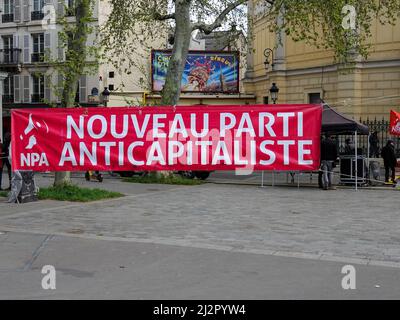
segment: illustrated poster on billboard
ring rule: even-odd
[[[239,57],[238,52],[234,52],[222,51],[218,52],[204,51],[190,51],[187,58],[182,78],[181,87],[182,92],[198,92],[221,93],[239,93]],[[165,83],[165,79],[171,54],[171,51],[156,50],[152,50],[152,90],[156,92],[161,91]]]

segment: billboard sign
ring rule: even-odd
[[[186,62],[182,78],[181,87],[182,92],[223,93],[239,93],[239,53],[235,52],[221,51],[217,52],[209,51],[189,51]],[[169,62],[171,55],[171,51],[152,50],[152,91],[157,92],[161,91],[164,85]]]

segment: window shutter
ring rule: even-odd
[[[63,43],[58,34],[58,60],[60,61],[64,61],[65,59],[64,54],[64,50]]]
[[[50,34],[48,31],[46,34],[45,32],[44,39],[44,45],[45,49],[49,49],[50,47]]]
[[[64,16],[65,8],[65,0],[58,0],[57,13],[59,17],[60,17]]]
[[[60,74],[58,74],[58,80],[57,78],[58,86],[58,93],[57,102],[61,102],[62,98],[63,88],[63,76]]]
[[[21,0],[14,0],[14,22],[20,22],[21,18]]]
[[[23,102],[25,103],[29,103],[30,101],[30,76],[23,76]]]
[[[51,90],[50,85],[52,76],[50,75],[45,75],[44,78],[44,100],[45,98],[46,102],[50,102],[51,100]]]
[[[13,60],[14,62],[21,63],[21,61],[19,51],[15,50],[13,52],[12,50]],[[14,49],[18,49],[20,48],[19,41],[19,36],[17,35],[13,35],[13,47]]]
[[[12,76],[14,77],[13,82],[14,80],[14,102],[17,103],[21,102],[20,93],[20,77],[21,76],[17,75]]]
[[[44,34],[44,46],[45,54],[46,58],[48,56],[52,58],[52,52],[50,50],[51,34],[48,32]]]
[[[19,48],[18,37],[19,36],[14,34],[13,37],[13,48]]]
[[[29,5],[30,1],[28,0],[22,0],[23,2],[23,20],[26,21],[30,21],[30,9],[29,11],[30,7]]]
[[[87,100],[87,77],[86,75],[82,75],[80,78],[80,83],[79,81],[80,87],[80,91],[79,96],[80,94],[80,101],[78,102],[86,102]]]
[[[24,55],[24,60],[23,58],[24,63],[29,63],[31,61],[30,56],[30,35],[24,35],[23,51]]]

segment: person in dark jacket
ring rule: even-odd
[[[332,180],[333,170],[338,154],[336,145],[331,136],[329,136],[322,140],[321,145],[321,159],[322,181],[322,186],[324,190],[332,189],[333,191],[335,188],[332,184]]]
[[[378,143],[379,145],[378,132],[376,131],[375,130],[369,138],[370,148],[370,152],[369,156],[372,157],[379,157],[379,148]]]
[[[353,155],[354,153],[354,145],[349,137],[345,140],[345,144],[344,153],[346,155]]]
[[[385,182],[389,182],[389,170],[391,170],[391,174],[392,182],[395,182],[395,168],[397,161],[394,148],[394,143],[392,140],[388,140],[386,146],[382,148],[381,153],[381,155],[384,161],[385,171]]]
[[[7,132],[4,136],[4,143],[1,144],[1,152],[0,156],[2,161],[0,168],[0,190],[2,190],[1,187],[2,179],[3,167],[6,166],[8,170],[9,183],[10,187],[7,189],[10,190],[11,186],[11,165],[8,158],[9,156],[9,149],[11,141],[11,136],[9,132]]]

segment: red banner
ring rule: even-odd
[[[391,110],[390,119],[390,134],[400,136],[400,113],[393,110]]]
[[[140,107],[49,109],[16,109],[12,111],[12,164],[14,170],[59,171],[104,170],[111,171],[155,170],[231,170],[235,169],[266,170],[314,170],[319,168],[321,119],[322,109],[320,105],[244,105],[242,106],[188,106],[166,107]]]

